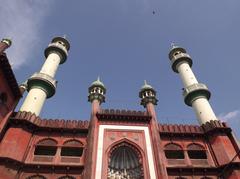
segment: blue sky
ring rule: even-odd
[[[1,1],[0,10],[1,27],[0,32],[1,37],[11,37],[13,41],[12,47],[7,51],[17,79],[20,84],[35,72],[39,71],[44,61],[44,50],[53,37],[66,34],[71,44],[67,62],[59,67],[56,77],[58,84],[57,92],[53,98],[47,100],[41,114],[41,118],[56,118],[89,120],[91,106],[87,101],[87,89],[99,74],[107,88],[106,103],[101,106],[107,108],[139,110],[145,110],[139,104],[138,93],[145,79],[157,90],[159,102],[156,108],[159,123],[174,123],[197,124],[197,120],[192,109],[184,104],[181,92],[182,84],[178,75],[172,71],[168,57],[171,42],[186,48],[193,59],[193,71],[200,82],[207,84],[212,93],[211,104],[217,116],[228,123],[240,138],[240,94],[239,71],[240,61],[239,57],[240,27],[240,0],[203,0],[199,1],[185,0],[83,0],[76,1],[54,0],[43,0],[39,1],[29,0],[21,1],[15,0]]]

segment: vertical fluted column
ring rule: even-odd
[[[183,94],[185,103],[189,106],[192,106],[195,112],[197,117],[200,124],[204,124],[209,121],[213,120],[217,120],[217,118],[209,102],[210,96],[211,94],[206,85],[199,83],[194,74],[191,68],[192,64],[192,60],[190,56],[189,56],[184,48],[173,46],[169,54],[169,59],[171,60],[172,64],[172,68],[174,72],[179,73],[184,86],[184,89]]]
[[[54,78],[59,65],[59,64],[63,64],[66,61],[68,53],[70,46],[69,42],[64,38],[60,37],[55,37],[49,45],[45,50],[45,54],[46,60],[41,69],[39,73],[34,74],[28,79],[27,84],[27,89],[29,92],[23,104],[20,109],[20,111],[25,111],[33,113],[37,115],[37,117],[40,113],[46,99],[51,97],[55,94],[57,82]]]

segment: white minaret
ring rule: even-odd
[[[185,49],[180,47],[176,46],[173,45],[171,50],[169,54],[169,59],[171,60],[172,64],[172,68],[174,72],[179,73],[183,83],[184,87],[184,89],[183,94],[185,103],[189,106],[193,107],[197,116],[200,125],[204,124],[209,121],[213,120],[217,120],[217,118],[212,109],[210,105],[208,100],[210,99],[211,94],[206,85],[199,83],[198,82],[191,68],[192,64],[192,60],[191,58],[187,53]]]
[[[45,50],[45,54],[46,60],[41,69],[39,73],[34,74],[28,79],[27,84],[27,89],[29,92],[22,106],[21,105],[20,111],[24,111],[34,113],[38,116],[40,113],[44,103],[46,99],[51,97],[55,94],[57,82],[54,78],[56,72],[59,65],[59,64],[63,64],[66,61],[68,53],[70,46],[69,42],[64,38],[62,37],[55,37],[49,45]]]

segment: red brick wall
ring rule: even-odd
[[[21,128],[9,128],[5,134],[0,146],[0,156],[2,157],[6,157],[14,159],[20,161],[22,161],[30,139],[32,134],[29,132]]]

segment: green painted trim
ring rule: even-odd
[[[182,62],[184,62],[184,61],[188,63],[191,68],[193,63],[191,58],[185,57],[180,57],[180,58],[173,60],[172,61],[172,70],[177,73],[179,73],[177,69],[177,65]]]
[[[38,79],[29,79],[28,84],[28,88],[29,86],[28,91],[29,91],[34,88],[42,89],[42,90],[46,92],[47,96],[47,98],[49,98],[53,96],[55,94],[56,90],[55,88],[51,83],[44,80]]]
[[[189,106],[192,106],[192,102],[195,100],[203,97],[207,99],[208,101],[210,98],[211,94],[208,90],[204,89],[201,89],[193,91],[186,95],[186,97],[184,99],[185,104]]]
[[[55,52],[56,54],[56,52],[60,54],[61,56],[60,64],[66,63],[65,62],[67,58],[67,53],[63,50],[61,48],[57,48],[59,47],[52,45],[54,46],[50,46],[45,49],[44,53],[46,58],[50,55],[50,54]]]
[[[90,102],[94,102],[92,101],[95,100],[95,99],[99,101],[100,103],[100,104],[105,102],[105,96],[101,94],[97,93],[92,93],[94,94],[90,94],[88,97],[88,101]]]
[[[156,97],[147,97],[143,99],[142,99],[140,104],[144,106],[145,108],[148,103],[153,103],[151,104],[157,105],[158,99],[157,101]]]

